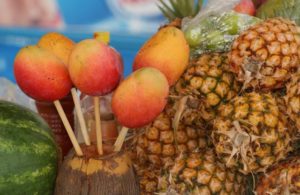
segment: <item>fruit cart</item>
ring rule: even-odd
[[[85,195],[139,195],[165,194],[170,195],[235,194],[239,195],[300,194],[300,159],[299,155],[300,115],[300,32],[297,8],[300,2],[291,0],[281,1],[277,0],[259,1],[245,0],[209,1],[204,10],[202,0],[159,0],[157,5],[168,21],[154,32],[152,36],[135,36],[129,39],[117,33],[101,32],[82,32],[69,29],[59,32],[32,30],[18,32],[14,29],[0,30],[0,41],[4,43],[15,43],[10,49],[18,54],[8,58],[13,65],[14,75],[8,75],[26,95],[38,102],[37,106],[50,105],[65,134],[64,141],[57,141],[56,124],[48,124],[35,113],[12,103],[0,100],[0,146],[0,155],[3,159],[0,163],[0,179],[0,194],[19,194],[25,186],[28,194]],[[60,152],[66,139],[70,142],[71,151],[66,150],[63,156]],[[65,106],[67,101],[72,102],[70,113]],[[39,114],[46,120],[45,111],[38,109]],[[76,136],[71,120],[76,118]],[[125,0],[125,6],[133,1]],[[32,163],[28,164],[28,158],[32,158]]]

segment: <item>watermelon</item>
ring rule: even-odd
[[[0,195],[18,195],[22,194],[27,195],[47,195],[53,194],[58,164],[59,151],[50,129],[45,121],[35,113],[25,108],[12,103],[0,100]]]

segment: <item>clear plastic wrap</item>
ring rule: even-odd
[[[220,2],[219,0],[210,0],[207,6],[196,16],[192,19],[184,19],[183,22],[182,29],[189,44],[192,49],[192,54],[199,54],[207,52],[223,52],[228,50],[232,42],[239,33],[248,28],[252,25],[257,23],[261,21],[260,19],[248,15],[242,14],[232,11],[233,7],[240,1],[238,0],[232,0],[224,1]]]
[[[4,100],[12,102],[26,107],[34,111],[37,111],[35,106],[34,101],[21,91],[17,85],[10,81],[5,78],[1,77],[0,78],[0,100]]]
[[[112,94],[107,94],[109,95],[103,96],[100,99],[100,107],[101,119],[102,135],[103,141],[107,141],[113,139],[115,139],[118,135],[118,125],[115,119],[111,109],[111,102]],[[81,95],[81,106],[85,121],[86,121],[87,129],[92,143],[96,143],[96,130],[95,121],[94,106],[93,97],[85,95]],[[80,130],[80,125],[77,117],[75,117],[75,131],[77,135],[77,138],[80,143],[83,143],[83,137]]]
[[[229,0],[225,1],[215,0],[208,0],[208,1],[206,5],[193,19],[187,18],[186,17],[183,21],[183,30],[190,26],[194,26],[197,25],[202,18],[205,18],[211,15],[220,14],[224,13],[225,12],[231,11],[234,7],[240,0]]]

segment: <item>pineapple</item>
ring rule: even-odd
[[[182,118],[176,132],[172,126],[172,120],[174,117],[174,115],[169,115],[175,112],[170,108],[166,108],[164,112],[160,114],[160,115],[151,125],[146,128],[144,133],[137,137],[135,152],[136,150],[136,157],[135,161],[143,165],[145,164],[153,167],[160,168],[163,166],[167,167],[171,165],[176,156],[182,153],[197,151],[205,148],[209,146],[208,132],[207,130],[189,124],[193,116],[190,108],[186,110],[189,114]]]
[[[291,151],[291,138],[286,116],[281,111],[275,98],[270,94],[260,94],[253,92],[251,93],[246,93],[241,96],[235,98],[227,104],[220,106],[219,110],[219,114],[214,123],[212,134],[212,140],[218,157],[225,163],[227,167],[234,167],[239,169],[239,171],[245,174],[263,172],[271,165],[286,157],[289,151]]]
[[[287,84],[287,89],[286,94],[284,98],[286,104],[287,110],[287,112],[292,121],[294,121],[298,130],[299,133],[300,131],[300,73],[297,73],[292,76],[290,81]]]
[[[232,194],[238,194],[236,195],[244,194],[245,188],[245,176],[236,171],[228,169],[220,162],[216,158],[215,154],[212,149],[208,149],[201,153],[191,153],[183,155],[177,157],[173,166],[165,172],[159,180],[159,190],[164,193],[171,194],[178,194],[182,195],[187,194],[192,195],[221,194],[219,195]]]
[[[201,154],[198,158],[209,161],[210,152],[205,151],[213,146],[209,137],[212,125],[215,118],[217,109],[223,104],[227,102],[238,94],[241,88],[241,84],[236,81],[234,73],[229,71],[229,67],[228,58],[226,53],[209,53],[198,56],[194,56],[185,72],[174,86],[170,90],[170,95],[168,103],[166,107],[159,117],[149,125],[142,130],[140,130],[141,134],[137,136],[132,149],[132,157],[134,164],[140,183],[141,193],[147,195],[154,194],[159,191],[158,187],[164,184],[168,185],[161,176],[161,171],[168,171],[174,164],[175,159],[181,156],[185,156]],[[171,25],[180,28],[182,18],[188,16],[194,16],[200,10],[201,0],[194,4],[195,0],[169,0],[169,1],[160,1],[160,7],[164,14],[168,17],[170,22],[167,26]],[[211,161],[218,169],[212,170],[219,182],[227,181],[226,192],[233,194],[239,194],[243,189],[235,185],[243,183],[242,179],[238,178],[237,184],[235,178],[236,173],[226,169],[219,162]],[[211,184],[207,185],[212,192],[225,192],[225,187],[214,186],[220,183],[215,183],[217,180],[212,180]],[[186,186],[185,180],[176,182]],[[190,189],[200,189],[201,185],[197,183],[197,187]],[[215,171],[221,169],[220,175]],[[197,5],[198,9],[190,6]],[[209,166],[204,168],[210,169]],[[226,173],[223,178],[224,171]],[[196,172],[199,169],[195,168]]]
[[[140,187],[143,194],[152,194],[157,191],[158,179],[160,174],[161,168],[167,169],[173,165],[175,159],[178,155],[201,150],[208,147],[211,143],[208,138],[208,131],[189,124],[194,124],[194,114],[192,109],[186,109],[182,116],[184,117],[180,121],[181,123],[175,132],[172,126],[172,121],[175,111],[170,108],[166,108],[155,121],[144,130],[145,132],[136,138],[137,140],[135,145],[134,145],[132,157],[140,182]]]
[[[233,43],[229,56],[229,62],[232,67],[232,71],[236,73],[239,81],[244,82],[244,88],[253,88],[259,90],[270,91],[274,89],[282,88],[293,72],[297,71],[300,60],[300,41],[296,24],[288,20],[280,18],[273,18],[252,26],[241,34]]]
[[[226,54],[215,53],[213,54],[204,54],[192,61],[188,68],[184,74],[170,91],[170,97],[167,105],[163,113],[149,126],[144,130],[144,134],[140,135],[137,139],[135,148],[133,149],[135,154],[133,161],[135,162],[138,175],[140,178],[141,189],[148,193],[154,193],[156,189],[154,183],[158,184],[158,179],[159,175],[155,174],[144,174],[150,166],[155,173],[159,173],[162,167],[167,170],[174,163],[174,159],[179,155],[204,150],[212,145],[209,136],[211,127],[211,123],[207,123],[206,121],[212,122],[215,117],[215,112],[219,106],[236,96],[241,86],[236,81],[232,73],[227,71],[228,67]]]
[[[259,178],[258,183],[256,187],[256,194],[258,195],[273,194],[271,195],[291,194],[289,195],[296,194],[300,194],[300,156],[295,156],[281,162],[277,165],[275,165]]]
[[[176,84],[174,89],[176,94],[180,96],[191,96],[196,98],[200,100],[202,104],[199,105],[200,114],[202,118],[206,121],[211,121],[215,118],[216,110],[220,105],[225,103],[234,97],[239,93],[241,86],[236,80],[233,73],[229,72],[229,67],[227,55],[224,53],[212,53],[208,54],[204,54],[197,58],[191,61],[190,65],[186,71]]]
[[[158,187],[159,177],[161,170],[159,169],[154,169],[153,167],[145,165],[135,164],[134,165],[135,169],[137,170],[136,173],[139,179],[140,187],[140,191],[141,195],[152,195],[156,192],[158,191]]]

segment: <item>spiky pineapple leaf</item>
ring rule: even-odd
[[[170,5],[168,5],[162,0],[158,0],[160,1],[160,5],[158,5],[158,6],[161,11],[165,16],[165,17],[169,18],[173,18],[175,17],[174,12],[169,6]]]
[[[203,4],[203,0],[196,0],[198,1],[192,0],[158,0],[158,7],[166,18],[168,18],[170,22],[171,21],[177,18],[192,17],[196,15],[201,9]]]
[[[176,0],[171,0],[169,1],[174,10],[174,15],[181,15],[180,10],[181,9],[177,7]]]

